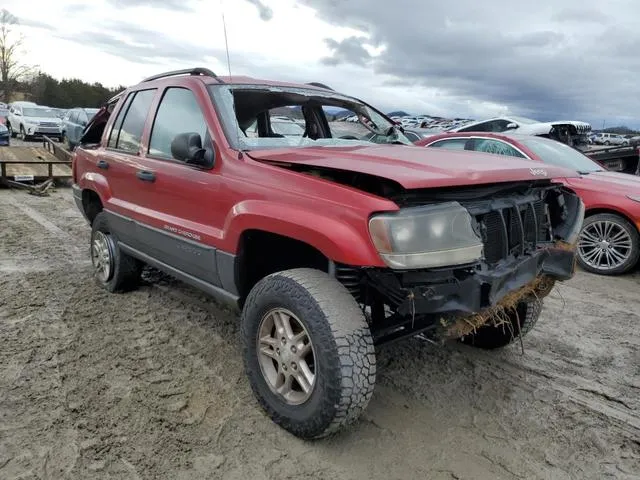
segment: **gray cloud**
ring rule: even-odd
[[[182,11],[187,10],[191,10],[188,0],[108,0],[108,3],[122,8],[142,6],[146,6],[158,8],[163,8],[171,10],[177,10]]]
[[[369,0],[298,0],[315,9],[319,17],[335,25],[357,29],[368,35],[367,39],[331,41],[332,57],[320,60],[324,64],[368,65],[375,73],[396,76],[400,84],[438,88],[446,98],[456,97],[458,104],[488,102],[506,105],[513,111],[543,120],[562,118],[578,118],[600,124],[604,117],[613,118],[640,117],[640,100],[631,86],[640,67],[640,34],[634,22],[640,15],[640,3],[633,0],[617,0],[605,3],[594,0],[585,0],[570,7],[553,0],[540,0],[515,7],[512,1],[496,0],[481,2],[474,0],[459,0],[455,2],[414,2],[410,0],[397,0],[384,8],[372,8]],[[363,43],[385,46],[383,53],[371,59],[364,55]],[[450,112],[463,115],[467,112]]]
[[[72,33],[58,32],[59,38],[93,46],[106,53],[134,62],[144,64],[152,64],[169,63],[183,65],[200,65],[207,62],[205,57],[226,58],[223,50],[195,45],[184,42],[177,42],[158,33],[133,24],[122,22],[117,23],[105,22],[100,30],[79,31]]]
[[[273,13],[272,9],[265,4],[265,3],[260,0],[245,0],[254,5],[258,9],[261,20],[268,21],[273,17]]]
[[[366,37],[361,37],[351,36],[339,42],[329,38],[325,39],[326,44],[332,51],[332,56],[321,59],[321,63],[332,66],[344,63],[348,63],[361,66],[365,66],[372,58],[370,54],[363,46],[368,43]]]
[[[46,30],[53,31],[55,30],[55,27],[47,23],[34,19],[21,17],[18,20],[19,25]]]

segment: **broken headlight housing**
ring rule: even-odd
[[[472,218],[468,211],[456,201],[445,203],[402,209],[396,212],[378,214],[371,217],[369,223],[369,230],[373,243],[384,261],[390,268],[401,269],[432,268],[467,264],[480,260],[483,254],[483,242],[473,227]]]

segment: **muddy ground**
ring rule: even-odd
[[[150,271],[142,288],[131,294],[110,295],[93,284],[88,257],[88,228],[76,210],[69,189],[60,189],[44,199],[16,191],[0,190],[0,479],[92,478],[235,479],[569,479],[640,479],[640,274],[608,279],[582,273],[553,291],[537,328],[524,340],[525,355],[518,345],[494,354],[459,345],[436,347],[416,339],[382,347],[378,354],[378,385],[365,417],[347,432],[328,440],[304,443],[275,426],[258,408],[243,373],[237,318],[194,289]]]

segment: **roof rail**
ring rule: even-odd
[[[318,82],[310,82],[306,84],[309,85],[313,86],[330,90],[335,91],[332,88],[322,83]]]
[[[212,77],[216,79],[220,83],[224,83],[214,72],[209,69],[202,67],[198,67],[194,68],[184,69],[179,70],[171,71],[158,74],[148,77],[142,80],[143,83],[167,77],[179,75],[200,75]]]

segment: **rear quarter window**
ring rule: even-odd
[[[113,148],[127,152],[137,154],[139,150],[142,135],[151,104],[153,100],[156,89],[132,92],[127,99],[125,104],[118,114],[109,138],[108,147]]]

